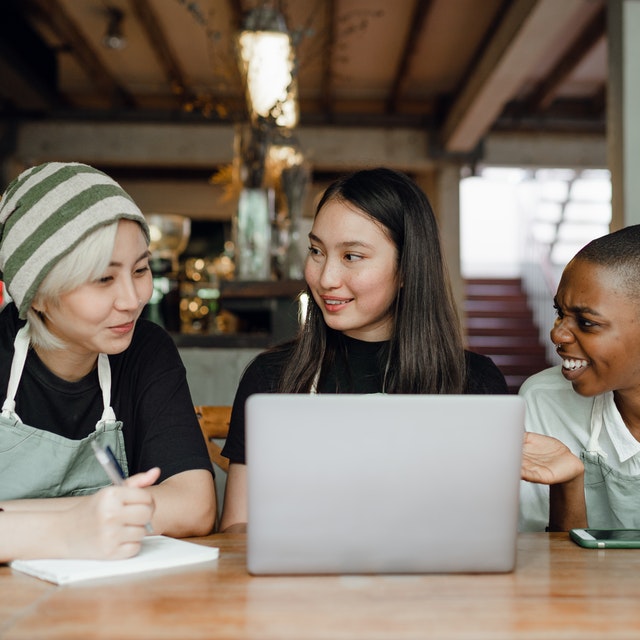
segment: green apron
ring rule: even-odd
[[[117,420],[110,405],[111,385],[111,372],[107,354],[98,354],[98,374],[104,408],[102,416],[89,436],[81,440],[72,440],[42,429],[24,424],[15,411],[15,398],[29,347],[29,322],[17,334],[14,343],[14,352],[6,398],[0,416],[0,500],[61,497],[91,494],[111,483],[96,458],[91,445],[92,441],[111,447],[124,472],[128,475],[128,468],[121,422]]]
[[[640,476],[622,473],[607,464],[607,455],[598,444],[604,420],[605,400],[609,394],[603,394],[594,399],[591,420],[591,435],[586,449],[580,453],[585,469],[585,494],[587,509],[588,527],[605,529],[614,528],[640,528]]]

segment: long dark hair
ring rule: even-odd
[[[384,167],[354,172],[338,179],[327,188],[317,207],[315,215],[331,200],[348,202],[384,226],[397,249],[400,287],[394,305],[394,325],[388,348],[384,389],[388,393],[463,393],[466,380],[465,356],[459,321],[442,253],[437,222],[427,197],[409,176]],[[309,299],[305,321],[296,338],[293,353],[285,368],[278,390],[285,393],[310,393],[321,362],[320,381],[336,360],[341,347],[340,333],[327,327],[320,309],[307,288]]]

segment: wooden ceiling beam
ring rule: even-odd
[[[240,30],[245,14],[245,10],[243,6],[242,0],[228,0],[228,5],[231,13],[232,19],[232,27],[236,30]]]
[[[171,48],[161,25],[148,0],[130,0],[135,14],[142,27],[165,76],[170,84],[172,93],[182,100],[192,97],[187,85],[183,71],[177,58]]]
[[[413,13],[409,32],[407,36],[401,57],[393,79],[386,106],[386,112],[391,114],[395,112],[409,67],[412,58],[419,40],[432,8],[433,0],[415,0]]]
[[[135,106],[135,101],[131,93],[120,84],[96,55],[93,49],[64,9],[59,0],[28,0],[30,6],[37,15],[54,30],[57,35],[73,52],[76,59],[89,77],[109,100],[114,107],[130,107]]]
[[[562,84],[599,41],[606,36],[606,9],[602,8],[594,16],[582,31],[569,49],[547,76],[533,92],[527,102],[526,111],[531,112],[543,110],[549,107],[554,100]]]
[[[509,6],[493,37],[482,52],[455,99],[442,128],[442,145],[448,153],[467,153],[475,149],[508,102],[513,98],[532,71],[547,48],[556,41],[579,12],[584,11],[592,0],[515,0]]]
[[[323,48],[322,69],[321,103],[323,112],[326,116],[330,116],[332,111],[332,96],[333,86],[332,82],[333,72],[333,57],[335,45],[336,31],[335,0],[326,0],[325,4],[325,35],[324,33],[325,45]]]
[[[16,161],[30,164],[52,160],[76,160],[103,167],[145,167],[148,171],[155,168],[175,170],[180,168],[210,170],[233,162],[234,127],[230,125],[195,124],[185,127],[180,124],[83,122],[68,120],[37,120],[20,124],[17,133],[17,145],[13,156]],[[372,158],[383,158],[387,166],[408,172],[430,170],[439,165],[440,159],[429,155],[429,133],[424,129],[380,126],[364,128],[357,124],[353,126],[302,126],[296,131],[302,148],[309,150],[308,159],[315,171],[345,171],[370,166]],[[571,134],[534,131],[530,133],[491,133],[486,139],[483,163],[513,166],[557,166],[601,168],[606,165],[606,138],[604,134]]]

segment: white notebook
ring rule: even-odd
[[[16,560],[10,563],[11,568],[44,580],[58,584],[68,584],[81,581],[134,574],[148,571],[171,568],[211,561],[218,557],[219,549],[159,535],[146,537],[143,541],[140,552],[135,556],[127,559],[117,560],[48,559]]]

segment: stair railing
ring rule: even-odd
[[[553,326],[556,314],[553,306],[553,302],[560,275],[557,268],[552,263],[550,257],[550,246],[531,237],[527,243],[527,255],[522,266],[522,281],[535,322],[539,330],[539,337],[541,342],[545,347],[545,351],[548,362],[552,365],[558,364],[556,352],[549,336],[549,332]]]

